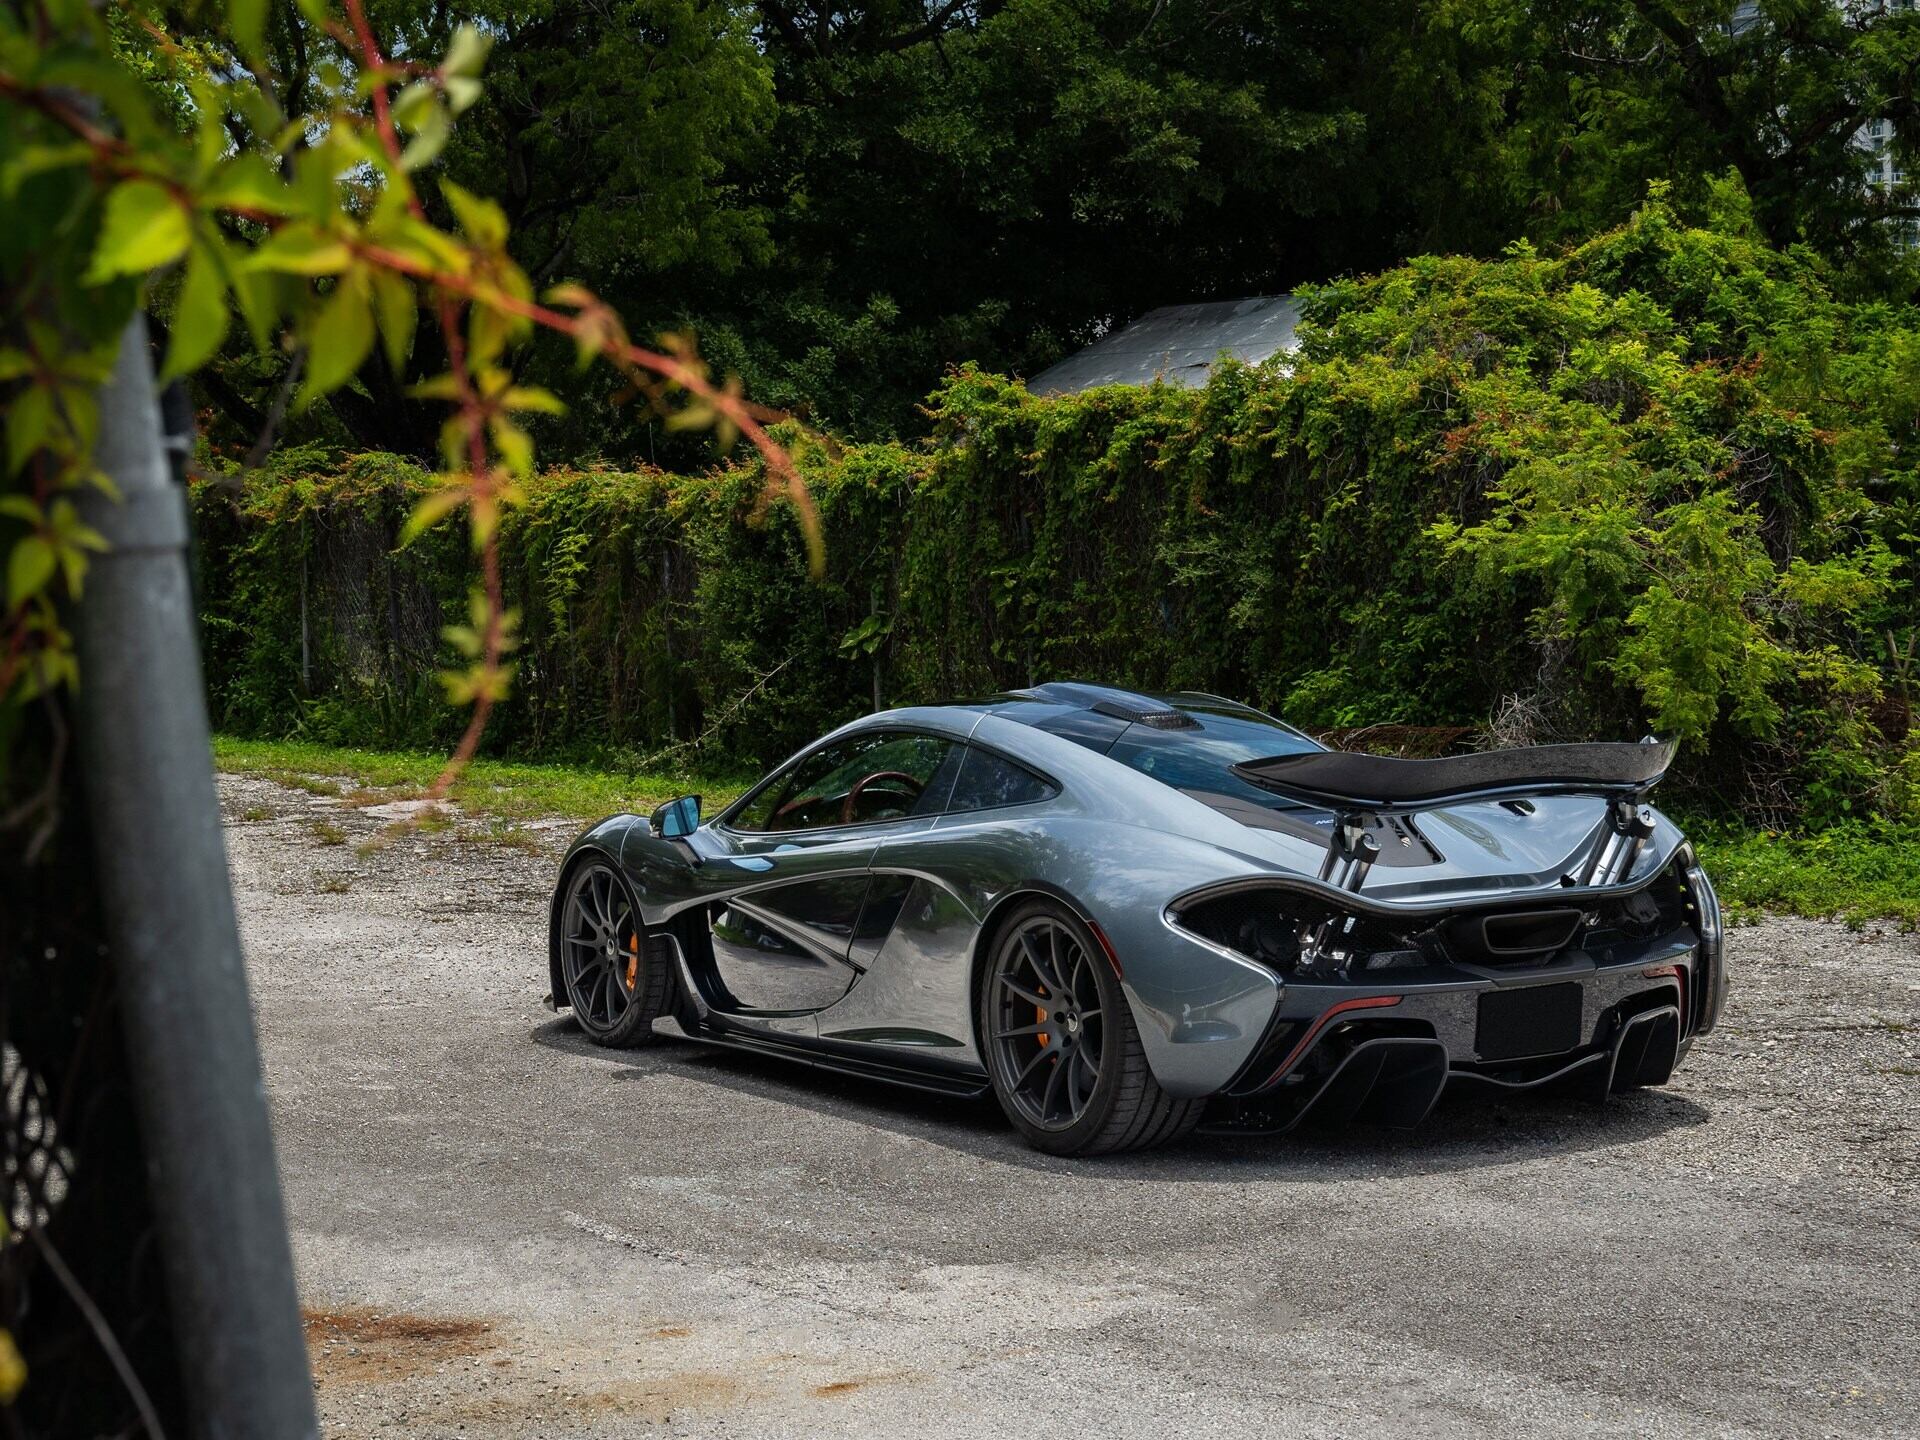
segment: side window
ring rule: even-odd
[[[1030,803],[1048,798],[1055,793],[1055,786],[1021,766],[984,750],[967,746],[948,809],[951,813]]]
[[[729,822],[736,829],[764,832],[784,832],[932,814],[944,808],[961,748],[955,742],[931,735],[905,732],[865,733],[821,747],[761,793]]]

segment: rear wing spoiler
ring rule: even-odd
[[[1423,808],[1442,802],[1523,794],[1584,793],[1641,796],[1663,777],[1672,763],[1675,745],[1651,739],[1638,743],[1585,743],[1516,748],[1429,759],[1410,759],[1340,751],[1311,751],[1242,762],[1231,767],[1236,775],[1259,786],[1312,804],[1334,808],[1361,807],[1375,812]]]
[[[1650,737],[1639,743],[1587,743],[1515,748],[1433,759],[1409,759],[1339,751],[1316,751],[1245,761],[1231,767],[1237,776],[1264,789],[1335,812],[1335,826],[1320,878],[1344,889],[1358,892],[1380,850],[1369,830],[1368,817],[1432,808],[1445,803],[1550,794],[1591,794],[1609,797],[1608,823],[1577,875],[1565,877],[1565,884],[1608,885],[1625,880],[1653,827],[1652,812],[1643,806],[1646,793],[1668,773],[1676,746]]]

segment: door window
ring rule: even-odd
[[[945,807],[963,746],[930,733],[896,732],[865,732],[820,747],[758,793],[727,823],[739,830],[773,833],[795,831],[938,814]]]

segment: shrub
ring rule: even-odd
[[[1627,225],[1559,258],[1518,246],[1496,261],[1438,258],[1308,292],[1301,350],[1284,368],[1222,364],[1204,390],[1124,386],[1040,401],[1014,381],[963,367],[929,400],[929,441],[842,448],[792,437],[826,524],[830,580],[810,583],[790,510],[766,503],[751,465],[695,477],[576,469],[539,476],[504,533],[511,595],[524,614],[520,673],[496,741],[527,752],[651,750],[698,743],[764,761],[870,705],[969,694],[1066,675],[1235,694],[1314,726],[1490,723],[1509,741],[1673,733],[1684,741],[1686,802],[1781,823],[1914,813],[1911,701],[1920,313],[1836,298],[1812,258],[1767,250],[1732,221],[1688,228],[1656,197]],[[437,624],[461,596],[462,557],[431,545],[395,552],[392,539],[420,474],[390,457],[292,455],[229,490],[200,487],[214,695],[229,726],[361,740],[443,741],[450,722],[423,691]]]

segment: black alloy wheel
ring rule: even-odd
[[[652,1038],[653,1021],[667,1012],[672,977],[665,942],[650,940],[625,881],[605,861],[591,860],[580,865],[569,880],[558,939],[568,1000],[584,1033],[598,1045],[625,1047],[643,1045]]]
[[[1115,970],[1084,921],[1050,900],[1024,904],[999,930],[983,980],[979,1024],[995,1093],[1010,1120],[1035,1147],[1055,1154],[1093,1155],[1163,1143],[1192,1128],[1205,1102],[1168,1097],[1153,1077]]]

